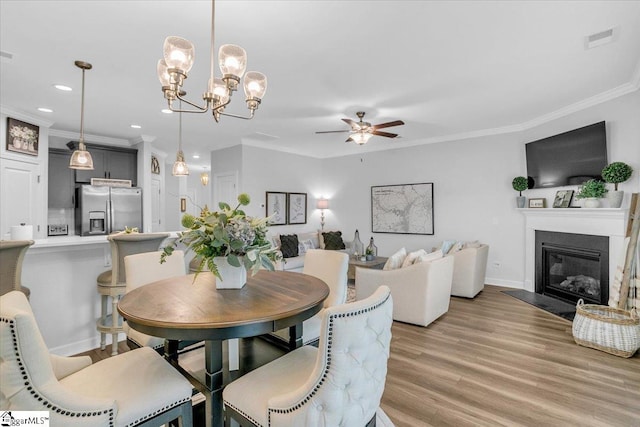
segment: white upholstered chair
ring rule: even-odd
[[[34,244],[33,240],[4,240],[0,242],[0,296],[12,290],[18,290],[22,292],[29,298],[30,294],[30,289],[22,285],[21,279],[22,273],[22,266],[25,254],[30,246]]]
[[[126,256],[124,259],[126,286],[126,292],[129,292],[143,285],[160,280],[185,275],[186,271],[183,251],[177,250],[167,257],[164,263],[160,264],[161,251],[148,252]],[[164,338],[148,335],[131,328],[124,321],[123,329],[126,334],[130,347],[150,347],[157,351],[162,351],[164,347]]]
[[[117,304],[120,298],[125,292],[125,276],[124,257],[134,254],[153,251],[157,251],[164,240],[169,237],[168,233],[118,233],[107,236],[107,240],[110,242],[112,263],[112,269],[101,273],[97,279],[97,290],[101,297],[101,316],[97,322],[97,328],[101,336],[101,349],[105,349],[107,333],[112,335],[112,355],[117,355],[118,334],[123,331],[123,320],[117,311]],[[112,314],[108,313],[109,298],[111,298]]]
[[[384,390],[390,346],[393,304],[389,289],[383,285],[368,298],[361,301],[329,307],[323,310],[318,348],[311,346],[304,346],[248,373],[227,385],[223,392],[226,426],[232,418],[244,425],[284,427],[313,426],[365,426],[374,420]]]
[[[347,285],[348,255],[342,252],[327,250],[315,249],[311,249],[306,252],[303,273],[313,276],[322,280],[328,285],[330,292],[323,305],[323,309],[345,303],[347,298]],[[320,326],[322,315],[322,310],[319,313],[303,322],[303,330],[302,341],[303,345],[311,344],[315,344],[318,340],[320,336]],[[278,337],[281,341],[290,342],[289,329],[285,329],[276,332],[272,335]]]
[[[479,244],[478,247],[470,247],[464,248],[450,255],[454,258],[454,265],[451,295],[455,296],[471,298],[475,297],[478,293],[484,289],[489,247],[487,244]]]
[[[63,357],[50,354],[40,333],[30,306],[24,294],[16,290],[0,296],[0,409],[5,410],[28,410],[49,411],[50,426],[89,427],[158,426],[180,417],[183,427],[192,426],[191,384],[166,361],[150,348],[141,348],[99,361],[93,365],[89,356],[75,357]]]
[[[355,283],[357,300],[368,298],[381,284],[389,287],[393,296],[394,311],[393,309],[394,320],[424,326],[428,325],[448,311],[450,300],[454,263],[454,257],[444,257],[430,261],[424,261],[401,268],[392,270],[376,270],[356,267]]]

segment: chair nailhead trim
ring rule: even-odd
[[[113,427],[114,425],[113,421],[114,413],[113,408],[91,412],[87,412],[69,411],[52,404],[36,391],[32,385],[30,379],[29,374],[26,370],[23,363],[18,350],[18,340],[15,328],[15,323],[13,319],[1,317],[0,321],[8,324],[12,337],[13,348],[18,364],[19,369],[23,377],[25,387],[33,397],[35,399],[48,409],[65,416],[77,417],[98,416],[108,414],[109,416],[109,427]]]
[[[147,420],[167,411],[184,403],[192,399],[190,396],[174,402],[162,408],[157,409],[153,412],[142,417],[126,425],[125,427],[130,427],[135,426],[146,420]]]
[[[254,419],[243,411],[231,404],[226,401],[224,401],[224,405],[230,407],[258,427],[263,427],[262,424],[261,424]]]
[[[385,299],[376,304],[366,308],[351,312],[335,314],[329,317],[329,322],[327,338],[327,361],[322,375],[322,379],[314,386],[313,390],[298,403],[290,408],[280,409],[268,408],[268,425],[271,426],[271,413],[287,414],[299,409],[310,401],[317,392],[326,379],[331,365],[332,343],[333,339],[332,337],[333,323],[335,318],[340,318],[357,316],[374,310],[385,303],[389,298],[390,292]]]

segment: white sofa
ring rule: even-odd
[[[276,264],[276,270],[281,270],[295,272],[303,272],[305,255],[302,254],[295,257],[286,258],[282,258],[282,260]],[[322,231],[315,231],[311,232],[291,233],[282,233],[285,234],[297,234],[299,243],[310,241],[312,242],[312,249],[324,249],[324,243],[321,237]],[[270,236],[272,243],[275,247],[280,248],[280,234],[275,234]],[[344,252],[350,253],[352,242],[345,240],[343,235],[343,239],[346,249],[340,250]]]
[[[446,256],[455,258],[451,291],[451,295],[460,297],[473,298],[484,289],[489,247],[487,244],[481,244],[477,247],[467,247]]]
[[[428,325],[448,311],[450,299],[454,265],[454,257],[445,257],[429,261],[419,262],[405,267],[392,270],[379,270],[356,267],[356,275],[355,284],[357,301],[371,296],[379,286],[385,285],[390,288],[393,299],[393,320],[424,326]]]

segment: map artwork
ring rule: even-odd
[[[434,235],[433,206],[433,183],[421,183],[419,184],[409,184],[371,187],[372,219],[372,232],[385,233]]]

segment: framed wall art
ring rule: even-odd
[[[154,174],[160,174],[160,164],[158,160],[155,156],[151,156],[151,173]]]
[[[377,233],[412,234],[434,235],[434,216],[433,199],[434,183],[419,183],[411,184],[380,186],[371,186],[371,204],[372,232]]]
[[[573,196],[574,190],[560,190],[556,192],[553,204],[553,208],[567,208],[570,206],[571,200]]]
[[[307,193],[288,193],[288,224],[306,224],[307,220]]]
[[[287,225],[287,193],[283,192],[266,192],[266,217],[270,217],[270,225]]]
[[[528,200],[528,207],[531,208],[545,208],[546,206],[546,199],[542,198],[533,198]]]
[[[39,126],[34,125],[11,118],[8,118],[7,127],[6,150],[34,156],[38,156],[39,134]]]

